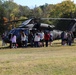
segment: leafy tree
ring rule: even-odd
[[[38,18],[40,18],[42,14],[42,11],[40,7],[35,7],[32,11],[32,16]]]
[[[10,21],[19,19],[16,17],[18,17],[19,9],[18,5],[15,3],[11,1],[5,1],[3,4],[3,5],[5,9],[5,13],[6,13],[5,17],[8,18],[9,22]],[[12,25],[12,28],[16,27],[16,23],[14,22],[15,23],[7,24],[8,28]]]
[[[2,34],[6,29],[4,25],[4,21],[5,9],[4,9],[2,0],[0,0],[0,34]]]
[[[14,18],[18,15],[19,9],[19,8],[17,4],[11,1],[5,1],[4,3],[4,7],[6,10],[6,16],[9,20],[16,19]]]
[[[61,17],[61,18],[74,18],[75,12],[76,10],[74,2],[71,1],[71,0],[67,0],[62,2],[62,3],[59,3],[59,4],[54,5],[53,9],[50,11],[50,17],[53,17],[53,18],[55,17],[56,19],[57,17],[60,18]],[[56,26],[57,29],[62,29],[62,30],[65,30],[65,28],[67,28],[71,22],[71,21],[60,21],[60,20],[56,20],[53,22]],[[67,29],[66,30],[67,30]]]
[[[30,11],[31,11],[29,7],[25,6],[23,6],[19,5],[19,16],[21,17],[22,16],[29,17]]]

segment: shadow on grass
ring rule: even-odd
[[[0,47],[0,49],[10,49],[10,47],[8,46],[4,47]]]
[[[76,42],[74,43],[71,44],[73,45],[69,45],[65,44],[67,45],[63,45],[60,43],[52,43],[54,44],[50,47],[58,47],[69,46],[76,46]]]
[[[66,45],[61,45],[61,43],[53,43],[51,46],[49,45],[49,47],[65,47],[68,46],[68,47],[76,46],[76,42],[75,43],[72,43],[72,45],[70,46],[66,44]],[[11,49],[10,46],[3,46],[3,47],[0,47],[0,49]],[[31,47],[31,46],[28,46],[28,47],[17,47],[17,48],[36,48],[36,47]],[[41,48],[41,47],[38,47],[38,48]],[[45,46],[44,46],[45,47]],[[43,48],[43,47],[42,48]],[[47,48],[47,47],[46,47]]]

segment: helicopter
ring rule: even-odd
[[[46,23],[40,23],[40,21],[41,20],[32,18],[27,20],[26,20],[18,27],[11,30],[9,31],[11,32],[8,32],[4,39],[4,40],[6,43],[10,43],[9,35],[11,34],[15,34],[17,37],[17,43],[20,47],[21,44],[20,37],[20,31],[24,31],[24,32],[28,37],[31,31],[32,33],[33,31],[33,34],[37,32],[38,30],[49,31],[53,30],[54,26],[55,25],[44,24]],[[27,39],[29,40],[29,38]],[[13,21],[12,20],[12,22],[13,22]],[[29,42],[30,41],[28,41],[28,42]]]
[[[20,47],[21,43],[20,38],[20,31],[24,31],[26,35],[29,35],[31,31],[32,32],[35,33],[39,30],[43,30],[44,32],[49,31],[54,35],[54,37],[53,35],[54,40],[59,39],[62,37],[60,36],[63,31],[61,30],[55,29],[57,28],[53,25],[45,24],[46,23],[41,23],[40,20],[48,20],[46,19],[51,20],[64,20],[69,21],[70,19],[71,22],[69,26],[68,30],[73,32],[75,38],[76,34],[76,19],[68,18],[30,18],[32,19],[28,19],[23,22],[22,23],[19,27],[13,29],[9,32],[8,33],[5,37],[4,40],[6,43],[10,43],[9,36],[11,34],[15,34],[17,37],[17,43]],[[28,37],[28,43],[30,39]],[[12,22],[14,22],[13,20]]]

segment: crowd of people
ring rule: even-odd
[[[62,45],[67,45],[71,46],[72,42],[74,42],[74,36],[72,32],[73,31],[65,32],[67,31],[63,31],[61,34]]]
[[[29,33],[31,34],[27,35],[23,32],[25,31],[20,31],[20,35],[21,47],[27,47],[28,45],[28,38],[30,38],[29,41],[31,47],[44,47],[45,45],[47,48],[49,43],[51,46],[54,39],[53,36],[54,36],[53,33],[49,32],[43,32],[42,30],[35,33],[31,32]],[[74,38],[73,34],[70,30],[69,32],[63,31],[60,36],[61,36],[61,40],[62,40],[61,44],[63,45],[67,45],[71,46]],[[17,48],[18,47],[17,40],[17,36],[14,34],[10,34],[9,36],[10,44],[10,48]],[[2,36],[2,40],[4,43],[3,39],[4,37],[4,33]],[[2,46],[4,44],[3,42]]]

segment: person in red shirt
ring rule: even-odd
[[[45,42],[46,47],[48,47],[48,43],[50,38],[50,35],[47,31],[44,36]]]

